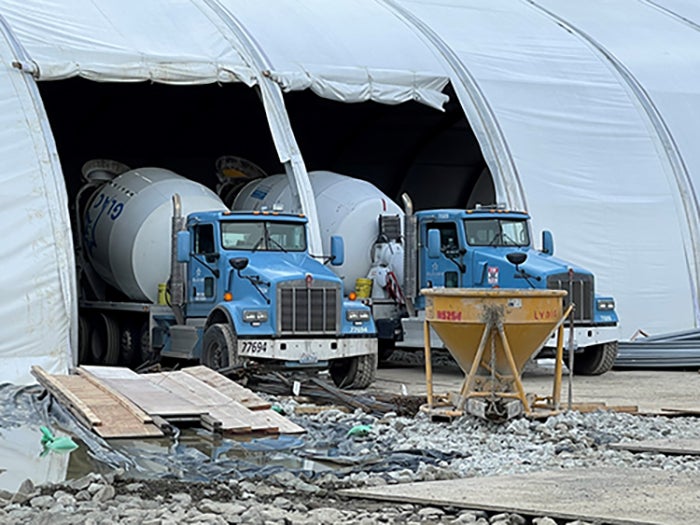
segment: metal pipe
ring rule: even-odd
[[[574,318],[575,304],[573,300],[573,269],[569,268],[568,272],[570,305],[569,330],[569,338],[568,349],[569,347],[568,364],[569,371],[568,378],[568,411],[572,410],[573,400],[572,402],[573,392],[573,378],[574,356]]]
[[[170,303],[178,324],[185,324],[183,307],[185,295],[184,284],[184,265],[177,260],[177,237],[179,232],[185,230],[185,220],[182,214],[182,208],[181,199],[179,194],[174,194],[172,198],[173,207],[173,211],[171,233],[171,263],[170,290]]]
[[[413,204],[411,199],[407,193],[403,193],[401,197],[405,213],[404,224],[404,279],[403,288],[408,315],[412,318],[416,316],[414,301],[418,294],[417,264],[418,250],[417,218],[415,217]]]

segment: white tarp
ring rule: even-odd
[[[33,363],[55,370],[66,364],[71,321],[75,322],[73,259],[64,186],[52,139],[31,73],[41,81],[79,76],[102,81],[151,81],[184,84],[239,81],[259,85],[277,151],[297,180],[303,198],[309,197],[304,165],[286,114],[281,90],[310,89],[324,97],[345,102],[371,100],[392,105],[412,99],[437,108],[445,101],[441,91],[449,75],[494,175],[498,196],[514,204],[525,204],[534,217],[536,230],[547,228],[554,230],[558,254],[595,271],[598,291],[615,295],[625,337],[640,329],[654,333],[697,326],[698,221],[695,185],[700,174],[700,154],[694,146],[698,121],[700,8],[689,0],[642,0],[638,2],[526,0],[275,0],[102,0],[0,0],[0,12],[10,27],[1,40],[0,111],[0,176],[3,225],[11,232],[0,248],[4,297],[0,301],[0,355],[9,357],[2,372],[17,378]],[[11,46],[10,33],[26,48],[27,57]],[[14,60],[22,63],[24,74],[11,66]]]
[[[280,161],[288,162],[305,213],[316,215],[305,169],[285,111],[281,90],[310,89],[326,97],[351,103],[368,100],[391,104],[414,100],[439,108],[447,99],[441,92],[449,79],[422,40],[384,8],[362,0],[339,0],[332,5],[319,1],[300,10],[298,2],[257,2],[202,0],[151,1],[131,0],[96,2],[89,0],[0,0],[0,14],[7,22],[7,32],[27,50],[27,57],[5,48],[0,86],[4,104],[13,107],[0,116],[6,124],[24,114],[28,136],[36,143],[33,149],[21,143],[21,130],[9,125],[2,128],[5,170],[0,175],[0,181],[12,206],[2,208],[3,217],[39,198],[46,208],[43,221],[36,217],[31,223],[42,231],[38,246],[28,243],[32,236],[14,236],[0,254],[3,267],[18,267],[5,275],[12,279],[11,294],[0,301],[0,326],[9,326],[0,343],[0,356],[7,357],[6,376],[19,383],[31,380],[25,373],[31,364],[44,364],[52,373],[67,368],[66,345],[77,333],[69,334],[69,325],[76,322],[72,250],[64,184],[33,77],[42,80],[57,80],[77,76],[99,81],[153,81],[175,84],[193,84],[240,81],[259,86]],[[28,167],[44,162],[41,181],[26,178]],[[30,247],[44,247],[41,263],[23,253]],[[320,235],[312,230],[310,248],[320,254]],[[64,356],[56,360],[55,341],[61,341]],[[58,276],[50,271],[53,258],[60,263]],[[22,221],[24,214],[15,214],[7,222]],[[17,60],[26,73],[9,66]],[[37,356],[50,356],[51,363],[45,363]],[[391,46],[382,45],[391,37]]]
[[[36,364],[51,373],[63,372],[72,362],[71,348],[78,336],[72,328],[77,316],[75,289],[73,249],[65,190],[52,136],[33,79],[10,65],[21,57],[0,24],[0,209],[3,234],[0,244],[0,289],[2,293],[0,300],[0,382],[29,383],[33,381],[29,370]]]
[[[681,193],[689,187],[680,187],[661,136],[633,90],[601,50],[569,30],[531,2],[463,0],[401,0],[397,2],[430,27],[458,55],[490,106],[512,154],[528,211],[533,215],[535,230],[549,228],[555,233],[556,254],[595,271],[597,291],[614,295],[620,312],[623,337],[630,337],[639,328],[652,334],[695,326],[694,296],[696,273],[690,224],[698,218],[687,216]],[[695,59],[700,41],[671,34],[683,30],[665,20],[663,14],[641,20],[632,4],[612,2],[538,2],[558,13],[573,11],[586,18],[586,31],[605,30],[606,37],[614,35],[629,62],[646,64],[650,77],[644,85],[672,85],[678,75],[683,81],[684,98],[697,97],[700,75]],[[661,42],[684,40],[684,52],[670,75],[660,58],[665,49]],[[677,141],[692,141],[697,134],[692,130],[699,125],[691,110],[674,135]],[[490,165],[497,178],[504,175],[496,166]],[[695,78],[694,89],[684,80]],[[700,163],[695,171],[700,177]]]

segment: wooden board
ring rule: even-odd
[[[149,380],[176,395],[187,399],[200,410],[221,422],[221,431],[234,433],[261,432],[275,431],[266,419],[259,416],[257,412],[249,410],[242,405],[191,375],[181,371],[165,372],[143,375]]]
[[[107,438],[162,437],[162,431],[150,422],[145,423],[137,407],[125,405],[124,400],[114,396],[108,391],[95,385],[93,381],[77,375],[49,375],[39,367],[32,367],[32,372],[41,384],[53,395],[86,426],[102,437]]]
[[[196,366],[183,369],[182,371],[196,378],[214,388],[221,393],[238,402],[250,410],[265,410],[271,408],[271,404],[260,397],[252,391],[242,386],[221,374],[205,366]]]
[[[140,375],[127,368],[120,367],[82,366],[78,369],[83,374],[87,373],[134,403],[151,416],[160,416],[164,418],[192,419],[197,420],[206,412],[187,398],[182,397],[163,387],[156,381],[149,380],[148,375]]]
[[[698,494],[700,490],[700,476],[692,472],[674,472],[635,468],[593,468],[560,470],[505,476],[480,477],[443,481],[410,483],[339,491],[341,495],[381,500],[485,510],[492,512],[506,512],[532,516],[548,516],[554,519],[575,520],[616,525],[647,524],[684,525],[698,522]]]
[[[634,452],[651,452],[678,455],[700,455],[700,439],[677,439],[673,440],[667,439],[652,440],[633,442],[624,442],[609,444],[610,448],[621,450],[628,450]]]

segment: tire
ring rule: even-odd
[[[146,363],[154,363],[158,358],[158,353],[152,349],[151,338],[149,332],[149,322],[145,321],[139,330],[137,360],[137,367]]]
[[[234,356],[237,350],[236,337],[229,324],[225,323],[218,323],[208,327],[204,333],[202,345],[202,364],[214,370],[220,370],[230,366],[230,356]],[[239,362],[235,358],[234,363]]]
[[[377,363],[378,359],[376,354],[340,359],[332,361],[329,368],[330,375],[335,385],[340,388],[355,389],[364,389],[370,386],[374,381],[376,377]]]
[[[616,341],[587,347],[581,354],[574,355],[574,374],[591,376],[600,375],[612,369],[618,353],[618,344]]]
[[[129,323],[124,323],[121,329],[120,342],[120,350],[119,363],[121,366],[132,367],[135,363],[139,353],[137,332],[135,326]]]
[[[90,325],[88,321],[84,316],[80,315],[79,317],[78,330],[78,339],[79,343],[78,348],[78,364],[87,364],[90,357],[90,339],[91,335],[90,330]]]
[[[95,315],[90,338],[90,353],[94,364],[99,365],[113,365],[117,364],[119,358],[120,344],[119,330],[118,325],[113,318],[103,313]]]

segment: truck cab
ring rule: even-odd
[[[177,260],[185,266],[183,315],[186,323],[168,327],[170,340],[161,351],[161,356],[196,359],[215,369],[223,369],[253,360],[288,368],[310,367],[328,368],[335,383],[342,387],[365,388],[373,381],[377,362],[376,330],[369,309],[360,302],[345,298],[341,279],[323,264],[309,255],[307,248],[307,220],[303,215],[264,211],[248,212],[213,211],[193,213],[187,217],[185,229],[177,234]],[[342,241],[335,239],[331,263],[342,264]]]
[[[600,374],[612,368],[617,352],[618,321],[613,298],[595,293],[594,277],[591,272],[555,257],[551,233],[543,232],[543,250],[535,249],[532,242],[529,214],[510,210],[499,207],[468,210],[437,210],[416,212],[419,239],[418,268],[419,281],[423,287],[501,288],[542,288],[566,290],[565,307],[572,299],[574,303],[574,343],[576,350],[575,373],[593,375]],[[423,309],[423,299],[420,295],[416,301],[416,309]]]

